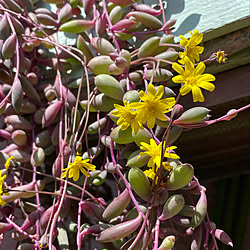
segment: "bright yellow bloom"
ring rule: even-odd
[[[154,179],[156,175],[156,174],[153,169],[148,169],[144,171],[144,174],[149,178],[153,180],[154,180]]]
[[[68,177],[71,178],[73,177],[73,180],[76,181],[79,179],[79,169],[85,176],[89,177],[90,176],[88,172],[84,169],[86,168],[87,170],[94,171],[96,168],[96,166],[86,162],[89,162],[89,159],[87,159],[83,160],[81,156],[77,155],[75,158],[73,163],[69,163],[69,167],[61,170],[64,171],[61,176],[61,178],[65,178],[67,176],[67,172],[69,172]]]
[[[223,63],[227,60],[226,59],[224,51],[217,51],[216,56],[216,58],[219,64]]]
[[[199,34],[199,31],[195,29],[193,34],[190,30],[191,37],[188,39],[181,35],[182,36],[178,36],[181,38],[180,45],[186,48],[184,52],[179,52],[179,56],[180,58],[179,62],[182,64],[184,64],[185,63],[184,58],[187,57],[191,60],[192,63],[198,62],[200,59],[199,54],[203,53],[204,47],[198,46],[196,45],[200,44],[203,38],[203,33]]]
[[[3,189],[4,181],[7,176],[5,175],[1,176],[1,171],[3,170],[0,170],[0,205],[3,206],[7,203],[2,199],[2,195],[7,195],[10,193],[5,193]]]
[[[150,144],[144,143],[146,142],[141,142],[141,146],[140,149],[146,152],[141,152],[138,157],[138,158],[145,155],[150,156],[147,166],[154,169],[156,165],[156,169],[160,167],[161,163],[162,145],[162,141],[161,143],[157,145],[154,139],[150,139]],[[179,159],[179,157],[177,154],[173,153],[169,153],[168,151],[175,149],[176,149],[176,146],[169,146],[171,147],[167,147],[164,154],[164,157],[166,157],[174,159]]]
[[[173,166],[172,167],[169,163],[163,162],[162,164],[165,169],[169,172],[172,170]]]
[[[114,104],[115,109],[118,109],[110,113],[115,116],[120,117],[117,122],[117,125],[121,126],[121,130],[126,130],[130,125],[134,134],[137,134],[139,129],[143,129],[143,125],[142,124],[138,118],[138,114],[136,110],[133,109],[129,103],[125,100],[124,103],[125,107],[117,104]]]
[[[164,93],[164,88],[161,84],[156,92],[155,88],[152,84],[148,84],[148,94],[147,94],[143,91],[139,91],[139,96],[142,101],[143,102],[139,102],[131,103],[131,107],[135,109],[137,109],[138,115],[138,119],[143,123],[147,122],[147,125],[149,129],[153,128],[155,124],[155,119],[158,118],[159,120],[166,121],[168,118],[163,114],[172,110],[172,108],[175,104],[175,98],[172,97],[170,98],[161,99]]]
[[[205,70],[205,64],[201,61],[195,69],[194,65],[186,56],[185,61],[185,69],[184,71],[183,67],[176,63],[172,63],[174,64],[172,66],[175,71],[181,74],[172,78],[172,81],[176,83],[181,83],[185,84],[180,88],[180,91],[181,95],[185,95],[192,91],[193,99],[194,103],[198,101],[202,102],[204,101],[204,97],[200,89],[201,88],[205,89],[211,92],[215,89],[215,88],[214,84],[210,83],[210,81],[214,81],[215,77],[211,74],[202,74]]]
[[[15,159],[14,158],[13,156],[10,156],[5,163],[5,169],[7,169],[8,171],[10,164],[11,160]]]

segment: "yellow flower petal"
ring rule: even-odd
[[[184,73],[184,71],[183,67],[181,67],[178,63],[174,63],[173,62],[172,67],[175,71],[181,75],[185,74]]]
[[[182,75],[176,75],[178,76],[174,76],[172,79],[173,82],[176,83],[184,83],[184,79]]]
[[[202,81],[198,86],[211,92],[215,89],[215,85],[209,82]]]
[[[202,62],[201,61],[195,69],[194,72],[195,75],[200,75],[205,71],[205,67],[206,68],[204,63]]]
[[[199,101],[200,102],[204,102],[204,97],[199,87],[195,86],[192,88],[193,101],[195,102]]]
[[[193,88],[189,85],[185,84],[180,88],[179,92],[180,90],[181,95],[185,95],[189,93],[192,89]]]

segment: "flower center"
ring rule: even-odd
[[[186,82],[191,85],[196,85],[196,81],[197,81],[195,77],[193,76],[189,76],[186,78]]]

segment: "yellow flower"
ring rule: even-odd
[[[161,99],[163,95],[164,91],[164,86],[160,85],[156,93],[155,87],[151,84],[149,84],[148,87],[148,94],[147,94],[143,91],[139,91],[139,96],[142,101],[143,102],[139,102],[131,103],[131,107],[135,109],[137,109],[138,115],[138,119],[143,123],[147,122],[147,124],[148,128],[152,129],[154,127],[155,123],[155,119],[158,118],[159,120],[166,121],[167,117],[163,114],[172,110],[172,108],[175,104],[175,98],[172,97],[170,98]]]
[[[194,103],[198,101],[202,102],[204,101],[204,97],[200,89],[201,88],[205,89],[211,92],[215,89],[215,85],[209,82],[215,80],[215,77],[213,75],[209,74],[202,74],[205,70],[205,64],[201,61],[195,69],[194,66],[192,62],[186,57],[185,60],[185,71],[179,64],[175,63],[174,62],[172,66],[174,70],[180,74],[180,75],[176,76],[172,78],[172,81],[176,83],[181,83],[185,84],[180,88],[180,91],[181,95],[185,95],[192,91],[193,99]]]
[[[73,177],[73,180],[76,181],[79,179],[79,169],[85,176],[89,177],[90,176],[88,172],[84,169],[86,168],[87,170],[94,171],[96,168],[96,166],[86,162],[89,162],[89,159],[82,160],[82,157],[78,155],[75,158],[73,163],[69,163],[69,167],[61,170],[65,172],[63,172],[61,177],[64,178],[67,176],[67,172],[69,172],[68,177],[71,178]]]
[[[155,177],[157,172],[159,168],[158,166],[155,170],[155,168],[151,168],[144,171],[144,174],[149,178],[153,180],[154,180],[155,178],[155,183],[157,183],[158,179],[158,177],[156,177],[156,180]],[[172,166],[168,163],[164,162],[162,164],[165,169],[169,172],[172,170]]]
[[[3,189],[4,181],[7,176],[5,175],[1,176],[1,171],[3,170],[0,170],[0,205],[3,206],[7,203],[2,199],[2,195],[8,195],[8,193],[5,193]]]
[[[14,158],[13,156],[10,156],[5,163],[5,169],[7,169],[8,171],[10,164],[11,160],[15,159]]]
[[[144,143],[146,142],[141,142],[141,145],[140,149],[146,152],[141,152],[138,157],[138,158],[145,155],[150,156],[147,166],[154,169],[156,165],[156,169],[160,167],[161,163],[162,144],[162,141],[161,143],[157,145],[154,139],[150,139],[150,144]],[[175,149],[176,149],[176,146],[170,146],[172,147],[167,147],[164,154],[164,157],[172,158],[173,159],[178,159],[179,157],[177,154],[173,153],[169,153],[168,151]]]
[[[179,52],[179,57],[182,58],[178,61],[182,64],[184,64],[185,63],[184,58],[187,57],[191,60],[192,63],[195,63],[195,61],[199,61],[200,59],[199,54],[203,53],[204,47],[198,46],[196,45],[200,44],[203,38],[203,33],[199,34],[199,31],[195,29],[193,34],[190,30],[191,38],[190,36],[189,40],[183,36],[178,36],[181,38],[180,45],[186,48],[184,52]]]
[[[124,103],[125,107],[117,104],[114,104],[114,106],[117,110],[111,112],[111,114],[115,116],[120,117],[117,122],[118,123],[116,124],[121,126],[121,130],[126,130],[130,125],[134,134],[137,134],[139,129],[143,129],[143,128],[142,124],[138,118],[138,114],[136,110],[133,109],[129,103],[125,100]]]
[[[227,60],[226,59],[224,51],[219,51],[221,50],[217,51],[216,56],[216,58],[219,64],[223,63]]]
[[[169,163],[163,162],[162,164],[165,169],[169,172],[172,170],[173,166],[172,167]]]
[[[153,169],[147,169],[149,170],[145,170],[144,173],[147,177],[153,180],[154,180],[154,179],[156,175],[156,174]],[[156,182],[157,184],[157,179]],[[158,177],[157,178],[158,180]]]

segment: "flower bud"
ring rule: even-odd
[[[175,195],[170,196],[164,205],[162,213],[160,217],[158,218],[161,220],[165,220],[171,218],[179,213],[183,208],[185,204],[185,201],[182,195],[177,194]]]
[[[196,205],[195,209],[195,213],[192,218],[191,224],[192,228],[194,228],[200,225],[205,217],[207,212],[207,200],[206,195],[204,191],[200,191],[200,197],[197,204]]]
[[[169,178],[167,181],[167,186],[168,190],[176,190],[181,189],[181,188],[186,186],[192,179],[194,174],[194,170],[193,167],[189,164],[182,164],[184,165],[180,165],[173,169],[171,173],[170,174]]]
[[[210,111],[209,109],[202,107],[194,107],[184,112],[178,119],[174,121],[174,124],[179,125],[179,126],[182,125],[202,122],[207,119],[208,115],[208,114]]]
[[[119,82],[113,77],[109,75],[103,74],[101,74],[95,77],[95,84],[99,90],[105,94],[105,95],[118,100],[122,100],[123,94],[124,96],[124,91],[121,86]]]
[[[155,37],[157,36],[153,37],[152,37],[146,40],[140,47],[138,53],[138,57],[140,58],[147,57],[153,55],[154,52],[158,47],[160,41],[160,37]]]
[[[60,26],[59,30],[70,33],[81,33],[90,29],[95,26],[95,20],[91,20],[75,19],[76,20],[71,20],[65,23]]]
[[[171,235],[169,236],[168,236],[164,239],[162,243],[158,249],[159,250],[168,250],[174,247],[175,243],[175,236]]]
[[[89,61],[88,65],[87,65],[90,70],[96,75],[102,74],[106,74],[110,75],[109,67],[113,62],[110,58],[109,56],[101,55],[102,56],[97,56],[93,58]]]
[[[161,21],[155,17],[149,14],[144,12],[134,11],[135,12],[131,12],[127,15],[128,17],[132,16],[138,21],[142,23],[147,27],[153,30],[156,30],[161,28],[162,26],[163,25]]]
[[[143,171],[138,168],[131,168],[128,175],[128,179],[133,191],[135,191],[138,196],[147,201],[149,199],[150,195],[150,183],[148,179],[144,173],[143,172]]]
[[[109,53],[114,53],[116,51],[112,44],[109,41],[104,38],[96,37],[95,37],[91,39],[90,43],[91,45],[97,53],[100,53],[102,55],[109,55]]]
[[[102,231],[96,238],[96,241],[101,243],[110,242],[126,237],[134,232],[140,225],[142,220],[142,216],[140,215],[138,215],[138,217],[132,220],[118,224]]]
[[[131,199],[129,193],[127,189],[125,189],[121,194],[114,199],[104,211],[102,215],[102,216],[105,221],[109,221],[114,218],[120,215],[123,211],[128,205],[129,204]]]

